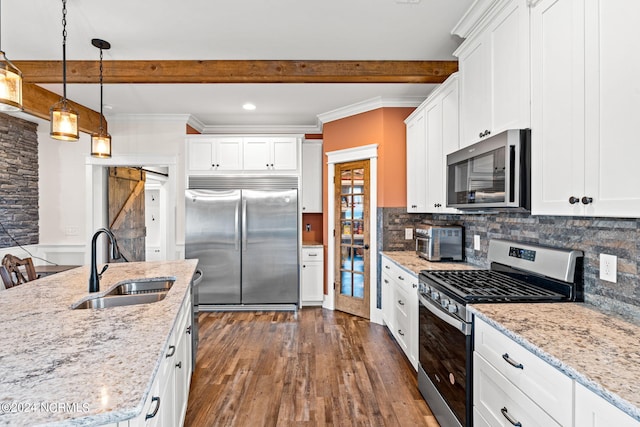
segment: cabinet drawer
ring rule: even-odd
[[[530,427],[543,427],[562,426],[501,374],[482,357],[478,353],[474,353],[474,367],[473,371],[474,391],[474,413],[479,413],[483,419],[491,426],[501,426],[520,425]],[[572,410],[572,401],[563,410],[570,414]],[[569,427],[573,424],[563,424]]]
[[[311,262],[316,261],[323,262],[323,248],[321,247],[313,248],[302,248],[302,262]]]
[[[491,364],[498,371],[526,395],[540,406],[562,425],[568,426],[572,425],[572,416],[573,392],[572,380],[567,376],[485,322],[475,318],[475,351]]]
[[[394,302],[395,308],[397,313],[396,316],[403,316],[406,320],[409,316],[410,310],[409,312],[410,306],[410,300],[406,291],[398,283],[395,289],[394,298],[395,296]]]
[[[406,355],[408,350],[408,336],[409,338],[408,329],[408,318],[396,309],[395,314],[393,334]]]

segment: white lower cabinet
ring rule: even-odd
[[[576,383],[575,390],[575,427],[608,427],[612,426],[621,427],[636,427],[640,426],[640,421],[634,419],[596,394],[580,384]]]
[[[183,425],[186,412],[191,375],[191,298],[186,298],[178,315],[174,329],[168,341],[168,345],[141,414],[136,418],[128,422],[128,427],[178,427]],[[126,422],[117,425],[127,426]]]
[[[381,270],[382,302],[383,320],[413,366],[417,371],[418,363],[418,296],[417,292],[418,286],[418,276],[408,272],[398,264],[383,255],[381,259]]]
[[[323,280],[324,274],[323,247],[320,246],[316,247],[302,247],[301,291],[301,306],[322,305],[324,297]]]
[[[484,321],[475,317],[474,324],[473,387],[474,423],[475,427],[520,425],[547,427],[551,426],[576,427],[640,427],[640,421],[636,420],[598,395],[584,387]]]

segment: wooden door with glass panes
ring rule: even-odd
[[[369,258],[369,160],[335,164],[335,207],[336,211],[335,238],[336,249],[335,304],[335,309],[369,319],[370,313]]]

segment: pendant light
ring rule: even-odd
[[[60,101],[51,107],[50,112],[50,123],[51,125],[50,136],[55,139],[66,141],[76,141],[79,139],[78,120],[78,114],[68,103],[66,95],[66,38],[67,34],[66,27],[66,4],[67,0],[62,0],[63,10],[62,9],[63,39],[63,96]]]
[[[7,57],[1,47],[0,47],[0,112],[11,112],[20,111],[23,109],[22,102],[22,74],[19,69],[15,67]],[[1,13],[0,15],[0,46],[1,46]]]
[[[103,50],[108,50],[111,46],[109,42],[99,39],[92,39],[91,43],[100,50],[100,63],[99,67],[100,89],[100,125],[98,133],[92,134],[91,141],[91,154],[93,157],[106,158],[111,158],[111,136],[103,129]]]

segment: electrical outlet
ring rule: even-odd
[[[478,251],[482,249],[481,248],[480,235],[474,235],[474,250]]]
[[[306,231],[309,232],[311,231],[311,224],[306,224]]]
[[[80,228],[76,226],[68,226],[64,227],[64,232],[65,236],[79,236],[80,234]]]
[[[613,255],[605,254],[600,254],[600,274],[599,272],[600,279],[611,282],[616,283],[617,281],[617,256]]]
[[[405,239],[408,240],[412,240],[413,238],[413,228],[405,228]]]

